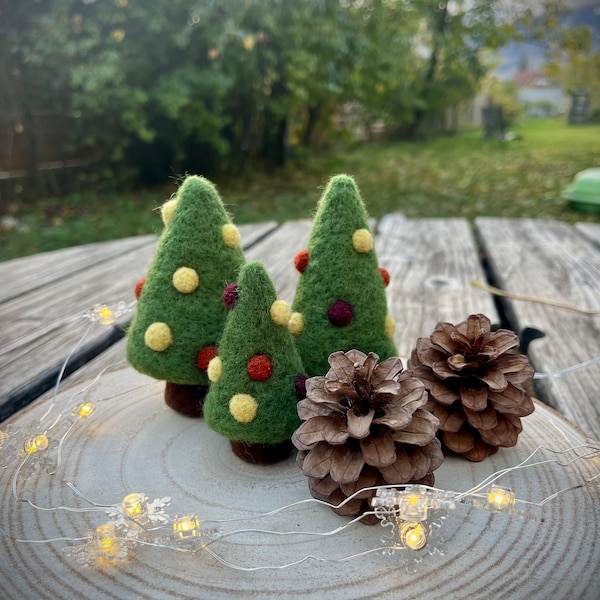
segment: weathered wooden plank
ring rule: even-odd
[[[565,223],[552,221],[479,218],[475,223],[495,284],[506,291],[549,299],[591,309],[600,309],[600,252],[578,234],[574,228]],[[600,355],[600,316],[591,316],[534,302],[503,299],[502,303],[512,327],[519,331],[528,326],[543,332],[544,337],[534,340],[529,347],[528,354],[535,369],[540,372],[555,372],[596,357]],[[600,437],[600,403],[598,399],[598,383],[600,372],[600,363],[563,376],[537,380],[540,397],[594,436]]]
[[[591,242],[597,247],[600,247],[600,223],[579,222],[575,224],[576,230]]]
[[[66,248],[2,262],[0,264],[0,304],[60,279],[67,277],[105,261],[110,260],[117,255],[133,251],[146,245],[156,246],[158,235],[145,235]],[[278,226],[277,222],[271,221],[257,224],[246,224],[238,226],[242,237],[242,242],[245,248],[250,247]]]
[[[300,220],[285,223],[264,240],[251,248],[245,255],[248,260],[257,260],[263,263],[275,286],[279,298],[291,303],[294,296],[298,275],[294,267],[293,260],[296,253],[306,247],[312,224],[311,220]]]
[[[390,271],[391,281],[387,291],[389,308],[398,325],[395,338],[401,357],[409,356],[416,343],[417,337],[429,335],[438,321],[461,322],[470,314],[482,312],[487,315],[493,323],[498,323],[499,319],[491,295],[473,287],[470,283],[475,279],[483,279],[484,275],[468,222],[462,219],[427,219],[411,220],[399,215],[389,214],[379,222],[376,244],[380,265]]]
[[[6,302],[32,290],[41,288],[60,279],[66,278],[103,262],[108,261],[117,256],[149,245],[154,247],[157,238],[153,235],[133,237],[112,241],[87,244],[82,252],[82,246],[71,247],[12,260],[0,263],[0,304]]]
[[[63,538],[82,538],[109,519],[106,514],[79,498],[65,482],[70,482],[95,504],[118,505],[126,495],[136,491],[152,499],[170,497],[167,515],[197,514],[203,527],[210,527],[210,519],[247,519],[221,524],[225,532],[247,528],[328,532],[349,522],[322,505],[298,505],[274,516],[258,519],[259,514],[310,498],[306,481],[292,457],[274,466],[250,465],[235,458],[226,440],[207,428],[203,421],[188,419],[167,408],[162,398],[162,385],[127,368],[105,376],[83,396],[74,396],[83,386],[66,390],[58,399],[54,412],[86,399],[97,403],[95,414],[78,422],[63,445],[63,469],[54,476],[38,471],[25,483],[17,476],[17,492],[44,507],[74,507],[80,511],[37,511],[24,502],[14,502],[11,482],[21,461],[16,457],[0,474],[0,526],[8,536],[0,536],[0,596],[7,600],[30,598],[142,598],[152,599],[301,598],[305,600],[355,598],[417,598],[427,600],[443,598],[571,598],[595,600],[600,584],[600,521],[597,517],[598,487],[581,483],[598,475],[597,459],[581,460],[567,468],[549,464],[507,473],[496,483],[512,488],[519,499],[537,503],[562,489],[572,488],[538,508],[520,503],[517,507],[532,519],[495,513],[458,503],[442,522],[435,512],[437,525],[426,548],[414,554],[408,549],[387,555],[379,550],[342,563],[329,561],[383,547],[392,527],[355,525],[328,537],[299,535],[279,536],[256,533],[233,536],[210,545],[210,549],[231,562],[248,567],[285,565],[309,555],[320,557],[283,570],[240,572],[221,565],[202,548],[193,554],[136,544],[128,561],[89,567],[79,565],[61,550],[68,545],[82,546],[84,541],[67,542]],[[499,470],[513,468],[541,446],[559,451],[583,444],[584,435],[549,408],[538,404],[534,413],[524,419],[524,429],[516,447],[503,449],[479,464],[448,456],[436,473],[436,487],[463,493]],[[34,423],[50,405],[43,401],[22,412],[13,424],[19,428]],[[26,545],[13,539],[57,540],[52,543]],[[553,460],[557,455],[541,450],[533,460]],[[577,454],[569,450],[561,458],[565,463]]]
[[[103,256],[101,260],[86,261],[87,246],[78,247],[79,259],[74,248],[69,254],[69,263],[62,276],[56,275],[43,287],[33,286],[29,291],[3,303],[0,315],[0,335],[4,342],[0,350],[0,421],[51,386],[64,361],[91,323],[81,315],[96,303],[134,302],[133,288],[137,280],[145,274],[155,252],[156,242],[145,238],[143,244],[135,244],[127,238],[120,252],[117,242],[107,242],[111,252],[107,253],[93,245],[93,254]],[[84,343],[71,362],[71,367],[78,367],[123,336],[120,328],[92,326]],[[243,246],[253,246],[277,227],[275,223],[240,226]],[[42,254],[39,262],[41,273],[48,267],[47,257]],[[33,274],[35,265],[29,265],[29,272]]]

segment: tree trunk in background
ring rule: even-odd
[[[444,0],[437,3],[437,8],[433,8],[432,23],[432,48],[426,72],[423,79],[424,83],[422,93],[423,97],[428,95],[430,85],[435,79],[437,66],[438,66],[441,41],[446,32],[448,12],[447,0]],[[413,124],[411,130],[412,137],[417,137],[421,134],[425,118],[427,112],[425,108],[418,108],[415,111]]]
[[[305,129],[303,134],[302,145],[306,148],[310,147],[312,142],[312,138],[315,128],[320,112],[320,106],[319,105],[315,106],[308,106],[308,117]]]

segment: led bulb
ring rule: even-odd
[[[402,524],[400,531],[400,537],[403,544],[411,550],[420,550],[426,545],[427,539],[425,529],[421,523],[410,522],[406,522]]]
[[[398,504],[399,516],[404,521],[418,522],[427,519],[428,511],[428,496],[424,493],[417,492],[401,493]]]
[[[182,516],[176,516],[173,523],[173,531],[179,538],[184,539],[198,536],[200,523],[196,515],[184,515]]]
[[[516,501],[515,494],[510,488],[504,488],[499,486],[493,485],[487,495],[487,500],[489,507],[498,510],[509,510],[514,506]]]
[[[126,516],[136,519],[146,512],[146,499],[141,493],[130,493],[122,500],[122,509]]]
[[[109,325],[114,323],[116,319],[114,312],[112,308],[106,305],[98,305],[95,309],[96,314],[101,325]]]
[[[117,302],[119,303],[109,305],[105,304],[98,304],[93,307],[94,308],[85,315],[88,316],[94,321],[98,321],[101,325],[110,325],[115,323],[116,319],[126,312],[127,312],[127,305],[123,302]]]
[[[46,436],[42,434],[39,434],[28,439],[24,444],[24,449],[27,454],[30,455],[38,451],[45,450],[48,446],[48,440]]]
[[[89,401],[84,403],[83,403],[73,410],[72,415],[77,416],[81,418],[86,418],[90,416],[95,410],[96,406],[94,402]]]
[[[117,553],[119,547],[118,538],[116,534],[116,528],[113,524],[107,523],[96,528],[93,537],[97,550],[100,556],[110,557]]]

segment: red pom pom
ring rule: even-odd
[[[249,375],[253,380],[260,381],[266,381],[272,374],[272,363],[269,357],[258,353],[250,358],[247,364],[247,370]]]
[[[297,271],[302,274],[304,273],[308,265],[309,261],[309,252],[305,249],[297,253],[294,258],[294,265]]]
[[[379,267],[379,270],[381,274],[383,280],[384,286],[385,287],[387,288],[390,282],[391,277],[389,271],[383,267]]]
[[[309,376],[302,374],[304,375],[298,375],[295,380],[295,389],[297,397],[300,400],[306,398],[306,382]]]
[[[142,277],[136,284],[134,290],[135,297],[138,301],[143,287],[146,281],[146,277]]]
[[[198,353],[197,356],[197,365],[198,369],[202,371],[206,371],[209,363],[212,359],[218,355],[218,346],[214,345],[203,347]]]
[[[222,298],[225,305],[228,310],[231,310],[235,306],[238,296],[238,288],[237,283],[233,282],[226,286]]]
[[[344,301],[337,301],[329,307],[327,315],[330,322],[334,325],[340,327],[348,325],[353,320],[353,311],[351,305]]]

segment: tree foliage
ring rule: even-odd
[[[393,129],[419,134],[440,113],[475,95],[485,71],[481,56],[483,49],[500,46],[512,34],[542,36],[552,25],[557,14],[549,9],[543,22],[527,9],[514,16],[502,11],[503,0],[294,0],[152,0],[2,0],[0,10],[8,43],[0,51],[10,59],[11,69],[21,69],[24,81],[41,105],[73,116],[78,128],[72,144],[79,154],[94,155],[103,168],[136,166],[142,179],[150,183],[184,171],[209,173],[241,165],[249,157],[260,157],[273,166],[285,163],[288,146],[302,147],[326,138],[339,124],[342,107],[355,106],[365,123],[382,120]],[[574,45],[578,38],[555,35],[551,44]]]

